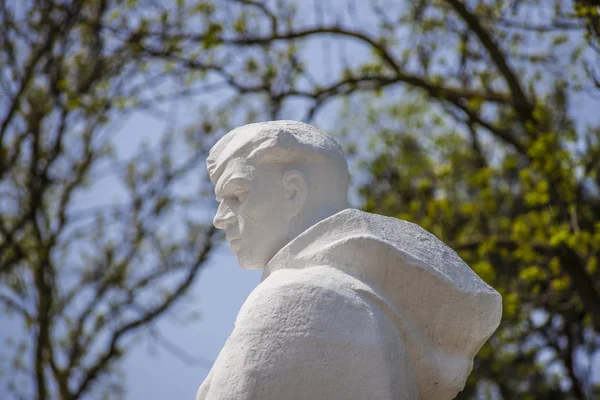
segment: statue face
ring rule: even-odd
[[[284,172],[282,166],[273,164],[253,165],[240,158],[230,160],[216,183],[215,192],[219,206],[213,222],[216,228],[224,230],[232,252],[237,255],[239,264],[246,269],[262,269],[271,258],[289,241],[288,236],[291,216],[283,180]]]

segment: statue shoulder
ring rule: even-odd
[[[334,268],[320,266],[296,270],[279,270],[272,274],[252,292],[242,307],[236,321],[236,328],[250,327],[254,330],[259,329],[292,329],[296,332],[308,329],[355,329],[357,318],[364,323],[375,318],[359,291],[368,290],[367,286],[354,278]]]

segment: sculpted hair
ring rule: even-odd
[[[287,164],[299,167],[306,172],[319,165],[324,173],[322,177],[311,177],[315,179],[325,178],[328,187],[346,196],[348,188],[348,169],[342,148],[335,140],[314,126],[300,122],[283,120],[250,124],[235,129],[229,132],[214,145],[207,158],[207,168],[212,182],[217,182],[228,161],[234,158],[243,158],[255,164]]]

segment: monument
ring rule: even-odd
[[[263,270],[261,282],[249,296],[238,314],[234,328],[209,374],[198,390],[196,400],[314,400],[319,399],[350,400],[442,400],[454,398],[463,388],[477,352],[498,326],[501,316],[501,296],[477,276],[455,252],[427,231],[412,223],[348,208],[348,169],[342,150],[334,140],[315,127],[297,121],[273,121],[242,126],[228,133],[210,150],[207,165],[219,205],[214,221],[215,227],[224,230],[231,249],[242,268]]]

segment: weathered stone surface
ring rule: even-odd
[[[247,125],[231,132],[215,145],[207,162],[220,204],[214,225],[225,230],[232,250],[243,267],[264,269],[262,281],[250,295],[240,311],[233,331],[207,378],[198,391],[197,400],[282,399],[451,399],[461,390],[472,368],[473,357],[498,326],[501,316],[501,300],[499,294],[479,278],[455,252],[431,234],[412,223],[347,208],[347,166],[339,145],[316,128],[293,120]]]

